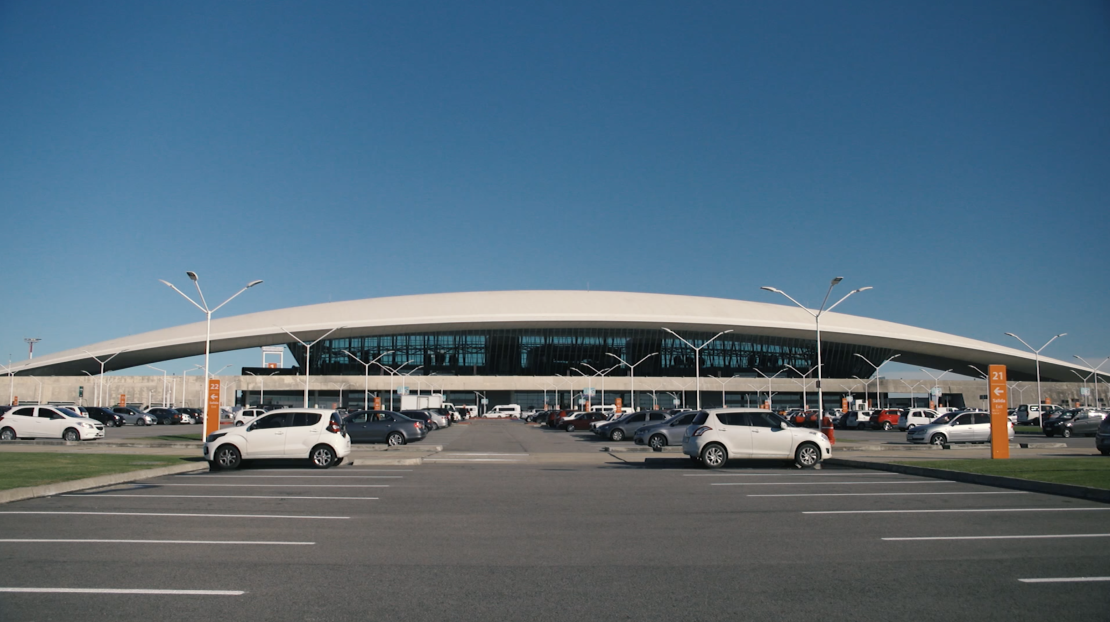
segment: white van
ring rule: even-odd
[[[488,418],[519,418],[521,413],[520,405],[514,404],[496,406],[491,410],[487,412],[485,416]]]
[[[920,425],[927,425],[941,415],[935,411],[930,409],[912,409],[899,416],[898,423],[898,429],[901,431],[906,431]]]

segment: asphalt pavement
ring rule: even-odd
[[[738,463],[708,471],[675,454],[607,453],[589,434],[548,431],[511,421],[479,421],[435,432],[428,441],[443,447],[417,466],[344,466],[321,472],[302,465],[260,465],[231,472],[173,475],[99,489],[0,505],[0,620],[192,620],[221,617],[243,620],[914,620],[1105,620],[1110,563],[1102,550],[1110,541],[1110,505],[1052,496],[861,469],[830,467],[805,472],[785,463]]]

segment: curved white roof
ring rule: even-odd
[[[211,351],[218,352],[289,343],[288,330],[307,343],[338,327],[328,338],[419,332],[498,328],[620,327],[707,331],[733,329],[736,333],[807,339],[814,336],[814,318],[798,307],[727,299],[643,293],[588,291],[498,291],[418,295],[355,300],[281,309],[212,320]],[[884,321],[836,313],[822,314],[822,341],[886,348],[901,354],[898,362],[965,373],[968,365],[1005,364],[1013,376],[1033,377],[1035,362],[1031,353],[962,337]],[[14,373],[35,372],[40,375],[79,375],[82,370],[97,373],[101,367],[85,350],[102,359],[118,353],[104,369],[115,370],[204,353],[205,325],[204,321],[106,341],[13,364]],[[1070,369],[1086,369],[1063,361],[1041,358],[1041,379],[1067,381]]]

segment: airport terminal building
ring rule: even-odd
[[[266,403],[300,405],[307,390],[311,404],[362,407],[369,392],[384,398],[402,392],[441,392],[457,404],[520,404],[524,407],[573,406],[584,401],[613,403],[618,396],[625,406],[694,405],[698,385],[703,407],[771,403],[778,407],[815,406],[817,352],[814,318],[797,307],[717,298],[619,292],[565,291],[501,291],[404,296],[329,303],[212,319],[211,350],[217,352],[287,344],[296,366],[245,368],[240,376],[221,376],[228,385],[228,401],[256,404],[264,397]],[[928,405],[934,384],[874,379],[876,366],[893,357],[900,363],[973,376],[993,363],[1006,365],[1015,390],[1035,379],[1036,361],[1031,353],[916,327],[828,312],[821,317],[821,357],[827,405],[839,406],[842,400],[893,403]],[[52,401],[67,401],[101,369],[97,359],[112,357],[105,371],[158,363],[204,353],[205,323],[200,322],[117,339],[14,364],[15,383],[30,375],[50,384]],[[1047,395],[1059,403],[1081,398],[1075,372],[1089,373],[1088,368],[1042,357],[1039,366]],[[162,378],[113,376],[99,401],[119,394],[163,396]],[[940,404],[978,406],[985,381],[940,380]],[[183,378],[175,378],[174,402],[196,405],[200,394]],[[1020,400],[1035,401],[1035,391]]]

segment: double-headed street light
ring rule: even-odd
[[[695,346],[691,343],[680,336],[669,328],[662,327],[662,329],[677,338],[695,351],[695,375],[696,397],[697,410],[701,410],[700,393],[700,350],[704,348],[711,343],[723,335],[732,332],[732,329],[719,332],[712,338],[706,341],[700,346]]]
[[[803,373],[799,370],[788,364],[784,366],[798,373],[800,377],[799,382],[802,388],[803,395],[802,398],[802,409],[804,410],[808,409],[806,394],[807,383],[805,382],[805,378],[811,373],[818,369],[818,366],[811,367],[809,371]]]
[[[275,370],[269,374],[259,375],[249,371],[246,371],[245,373],[256,377],[260,379],[260,391],[259,406],[261,409],[264,405],[264,383],[265,377],[274,375],[279,373],[279,370]]]
[[[1039,355],[1041,351],[1058,338],[1067,335],[1067,333],[1058,334],[1050,339],[1039,349],[1035,349],[1014,333],[1007,332],[1005,335],[1015,338],[1028,348],[1035,354],[1036,368],[1037,395],[1038,399],[1038,404],[1043,404],[1040,378],[1039,363]],[[1043,428],[1043,423],[1044,417],[1041,417]]]
[[[144,365],[157,371],[161,371],[163,375],[162,407],[167,407],[168,392],[167,385],[167,371],[150,365]]]
[[[1080,360],[1089,367],[1094,375],[1095,408],[1100,408],[1099,400],[1098,379],[1098,371],[1110,358],[1104,360],[1097,366],[1093,366],[1083,358],[1077,355],[1073,355],[1075,358]]]
[[[394,378],[398,373],[399,370],[409,363],[414,361],[411,359],[403,363],[396,368],[392,368],[379,362],[375,359],[371,364],[376,364],[390,374],[390,410],[393,411],[394,382]]]
[[[918,368],[920,369],[934,380],[934,387],[931,393],[937,399],[936,406],[940,407],[939,379],[943,377],[946,374],[952,371],[951,369],[942,372],[939,376],[935,376],[925,368]]]
[[[600,376],[602,384],[601,389],[601,405],[605,406],[605,376],[617,367],[619,365],[614,365],[608,368],[601,370],[595,368],[584,360],[581,364],[589,368],[595,372],[593,376]]]
[[[635,367],[642,363],[650,357],[658,355],[658,352],[654,352],[642,357],[636,364],[630,364],[618,355],[611,353],[606,353],[607,355],[615,358],[630,369],[631,383],[631,398],[630,396],[631,408],[633,411],[637,410],[635,398],[635,391],[634,387],[635,379],[634,371]]]
[[[195,285],[201,300],[201,305],[182,292],[172,284],[164,280],[159,281],[174,290],[199,309],[206,314],[205,360],[204,364],[205,374],[204,387],[205,395],[208,396],[210,343],[211,327],[211,318],[213,313],[251,287],[261,284],[262,280],[251,281],[237,292],[215,308],[209,308],[199,285],[198,275],[192,271],[187,271],[186,274]],[[206,436],[210,426],[209,421],[216,421],[214,429],[218,430],[219,412],[215,413],[215,419],[209,419],[211,413],[207,412],[207,398],[201,403],[205,411],[205,425],[202,430],[202,439]]]
[[[879,371],[882,366],[900,356],[900,354],[895,354],[877,365],[872,362],[861,354],[855,352],[854,355],[861,358],[875,369],[876,395],[876,407],[882,408],[880,397],[880,382]]]
[[[309,396],[309,379],[311,366],[310,351],[311,347],[325,338],[332,333],[346,327],[340,326],[332,329],[311,343],[306,343],[284,328],[280,328],[306,348],[305,365],[305,371],[304,404],[303,408],[308,408]]]
[[[830,311],[849,297],[860,292],[872,289],[871,286],[856,289],[851,291],[831,306],[826,309],[825,305],[833,288],[842,281],[844,277],[835,277],[831,281],[825,297],[819,310],[815,313],[781,290],[773,287],[765,286],[760,289],[781,294],[797,306],[811,315],[815,319],[817,352],[817,385],[819,401],[818,425],[820,426],[820,419],[824,416],[822,380],[822,369],[820,323],[820,317],[825,311]]]
[[[375,363],[383,357],[394,352],[395,351],[388,351],[379,355],[369,362],[364,362],[353,354],[347,350],[341,350],[346,354],[364,366],[364,409],[370,410],[368,399],[369,395],[368,388],[368,371],[371,365]]]
[[[97,406],[102,408],[101,400],[105,392],[103,388],[104,382],[104,375],[105,365],[113,358],[125,351],[124,349],[110,356],[102,361],[90,352],[86,350],[83,351],[88,354],[100,364],[100,373],[98,377],[98,391]]]
[[[768,410],[774,411],[771,405],[772,401],[771,380],[779,375],[785,371],[785,369],[781,369],[773,375],[769,376],[760,370],[753,368],[755,371],[768,380],[768,398],[767,402],[768,406]]]

